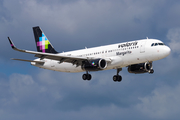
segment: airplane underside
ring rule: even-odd
[[[90,67],[90,69],[87,69],[89,70],[83,68],[83,66],[77,66],[70,63],[65,63],[67,62],[62,63],[58,63],[58,61],[49,60],[45,60],[47,61],[43,63],[31,62],[31,65],[41,68],[55,71],[62,72],[76,73],[79,72],[86,72],[86,73],[82,75],[82,79],[85,80],[91,80],[92,78],[91,74],[88,73],[94,71],[99,71],[103,69],[94,69]],[[153,68],[152,63],[146,62],[145,63],[130,65],[128,65],[128,70],[129,73],[133,73],[137,74],[144,73],[152,73],[150,74],[154,73],[154,72]],[[115,66],[109,65],[109,67],[107,63],[108,68],[107,66],[105,69],[102,70],[116,69],[117,70],[116,75],[113,76],[113,80],[116,82],[118,82],[122,81],[122,76],[118,74],[120,73],[119,72],[123,69],[121,68],[127,66],[127,65],[123,66],[124,65]]]

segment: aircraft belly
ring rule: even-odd
[[[58,63],[58,61],[56,61],[52,60],[52,61],[49,60],[44,63],[45,64],[31,63],[31,64],[38,67],[45,69],[54,70],[52,71],[67,72],[83,72],[83,69],[82,71],[81,66],[77,67],[75,66],[77,65],[74,65],[71,63],[62,62],[64,63]]]
[[[65,72],[83,72],[83,71],[79,65],[79,67],[75,67],[77,66],[72,64],[73,63],[69,63],[63,62],[65,63],[60,63],[59,65],[59,63],[55,65],[56,69],[56,71]]]

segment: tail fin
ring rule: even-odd
[[[43,32],[39,26],[35,27],[33,27],[33,30],[36,44],[37,50],[38,52],[49,53],[57,54],[58,53],[53,47]]]

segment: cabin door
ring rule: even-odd
[[[140,47],[140,53],[144,53],[145,51],[145,47],[146,41],[142,41]]]

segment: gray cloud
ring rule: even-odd
[[[179,83],[173,87],[168,86],[164,85],[159,86],[154,90],[151,92],[153,93],[145,97],[141,98],[138,98],[143,102],[139,104],[138,103],[137,107],[142,113],[153,119],[155,118],[158,119],[178,119],[180,116],[178,114],[179,108],[178,106],[180,102],[179,103],[179,98],[180,96],[178,94],[180,89],[180,85]]]
[[[180,40],[179,42],[180,38],[180,28],[173,28],[169,30],[167,36],[167,37],[170,41],[170,43],[169,44],[174,54],[175,53],[180,53],[180,46],[179,48],[180,44]]]
[[[7,119],[11,119],[11,116],[7,116],[7,114],[11,115],[15,114],[15,119],[22,118],[24,115],[30,119],[37,118],[44,118],[40,115],[44,113],[54,116],[55,114],[56,119],[63,118],[67,118],[72,115],[76,118],[80,118],[80,113],[82,117],[89,118],[99,118],[110,119],[114,114],[117,118],[119,116],[115,110],[123,111],[123,109],[129,109],[141,101],[137,101],[138,97],[134,94],[133,89],[129,91],[127,87],[123,86],[123,84],[131,84],[126,82],[118,85],[118,84],[113,83],[111,78],[109,82],[109,75],[107,74],[100,73],[100,75],[104,75],[104,77],[98,80],[94,80],[91,82],[83,81],[77,77],[79,74],[72,76],[66,77],[69,75],[66,73],[60,75],[50,71],[43,70],[35,77],[28,75],[14,74],[9,77],[9,80],[3,81],[7,84],[3,84],[3,90],[7,96],[1,97],[0,101],[2,113],[2,118]],[[95,116],[90,117],[90,114]],[[128,80],[128,76],[127,78],[124,80]],[[62,79],[56,79],[58,78],[64,78]],[[71,79],[75,77],[77,79]],[[127,117],[126,115],[122,117]],[[125,93],[129,95],[125,95]],[[35,113],[35,115],[31,115]],[[121,88],[118,87],[121,86]]]
[[[178,118],[176,114],[179,109],[176,105],[179,104],[178,97],[179,83],[174,87],[164,84],[156,85],[162,82],[159,78],[155,81],[151,80],[152,79],[148,74],[144,75],[136,76],[136,78],[142,77],[140,80],[134,80],[132,75],[130,76],[123,73],[122,74],[124,78],[122,83],[116,83],[112,82],[111,77],[112,71],[109,74],[108,71],[100,72],[98,76],[105,76],[101,78],[95,79],[89,82],[84,81],[79,78],[80,74],[69,75],[69,73],[58,73],[45,70],[40,70],[37,75],[33,77],[29,75],[14,74],[9,77],[9,80],[1,80],[1,85],[5,95],[4,97],[1,97],[0,101],[2,118],[7,119],[11,119],[13,115],[14,119],[23,119],[26,115],[27,119],[49,119],[51,115],[53,119],[80,119],[84,118],[89,119],[111,119],[109,118],[118,119],[132,119],[132,117],[138,119],[149,119]]]

